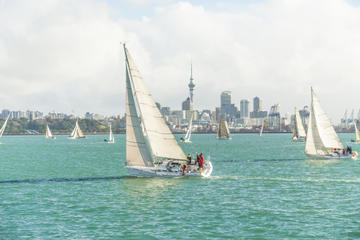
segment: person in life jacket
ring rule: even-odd
[[[183,166],[182,175],[185,175],[186,167],[185,163]]]
[[[197,163],[200,168],[200,157],[196,152],[196,165]]]
[[[199,165],[201,169],[203,167],[204,159],[202,152],[199,156]]]
[[[191,163],[192,158],[190,154],[187,155],[188,164],[192,164]]]

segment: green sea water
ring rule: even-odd
[[[304,153],[304,143],[291,143],[290,134],[265,134],[261,137],[254,134],[233,135],[231,141],[217,141],[214,135],[192,135],[192,144],[180,144],[186,153],[202,152],[206,155],[210,155],[214,170],[210,178],[131,178],[124,167],[125,157],[125,135],[115,135],[116,144],[103,143],[104,136],[90,136],[86,139],[70,140],[65,136],[58,136],[56,140],[47,140],[42,136],[5,136],[1,139],[0,152],[0,239],[355,239],[360,238],[360,161],[348,160],[318,160],[306,159]],[[339,134],[345,144],[349,144],[352,134]],[[353,149],[360,152],[360,145],[353,145]]]

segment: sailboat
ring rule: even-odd
[[[139,71],[124,43],[125,60],[126,64],[126,167],[131,175],[142,177],[147,176],[160,176],[164,177],[189,176],[210,176],[212,171],[212,165],[209,160],[205,160],[201,168],[192,160],[189,162],[180,146],[174,137],[156,105],[154,100],[150,92],[146,86]]]
[[[181,141],[187,143],[191,143],[190,137],[191,139],[192,124],[192,117],[194,116],[191,116],[188,127],[188,129],[186,133],[185,137],[180,138]]]
[[[319,101],[311,87],[311,104],[309,121],[309,125],[307,133],[305,150],[305,154],[308,156],[318,158],[336,159],[343,158],[351,158],[356,159],[357,155],[357,152],[352,152],[349,148],[345,149],[344,148],[332,125],[325,112],[322,108]]]
[[[109,140],[106,141],[109,143],[115,143],[115,141],[112,131],[111,123],[109,127],[110,129],[109,136]]]
[[[0,136],[1,138],[4,132],[8,121],[10,116],[10,114],[9,114],[4,123],[0,130]]]
[[[71,139],[86,138],[80,128],[78,122],[78,120],[76,120],[76,123],[74,129],[69,137]]]
[[[305,130],[303,126],[301,118],[298,110],[295,107],[295,119],[293,129],[292,141],[297,142],[305,142],[306,136]]]
[[[46,127],[46,131],[45,138],[50,139],[56,139],[56,137],[52,135],[52,134],[48,125],[47,123]]]
[[[263,131],[264,127],[264,123],[265,119],[264,121],[263,119],[261,127],[259,134],[259,136],[262,136]]]
[[[353,122],[355,131],[355,140],[353,139],[350,141],[356,143],[360,143],[359,132],[356,124],[354,120]]]
[[[218,126],[217,136],[215,137],[218,139],[226,140],[230,140],[231,138],[229,129],[224,117],[222,117],[220,122]]]

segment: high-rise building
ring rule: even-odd
[[[267,111],[262,111],[262,99],[261,101],[259,97],[254,97],[253,102],[253,112],[250,113],[250,117],[253,118],[265,118],[267,115]]]
[[[223,106],[231,104],[231,91],[225,91],[221,93],[221,107],[223,107]]]
[[[262,111],[262,99],[261,101],[259,97],[254,97],[253,102],[253,110],[254,112],[258,112]]]
[[[221,93],[220,101],[221,103],[221,115],[224,115],[235,116],[237,109],[234,104],[231,104],[231,91],[225,91]]]
[[[193,110],[193,105],[191,100],[189,96],[183,103],[182,101],[182,110]]]
[[[240,101],[240,118],[248,118],[249,116],[249,101],[245,99],[244,99]]]

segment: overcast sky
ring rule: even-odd
[[[220,92],[227,90],[232,91],[232,100],[238,107],[241,99],[251,100],[256,95],[263,100],[263,108],[268,111],[271,105],[280,103],[282,113],[288,112],[292,113],[295,106],[299,108],[310,104],[310,86],[313,86],[323,106],[333,121],[338,121],[346,109],[350,112],[355,109],[356,116],[360,106],[358,98],[360,89],[360,3],[354,0],[242,0],[223,1],[199,0],[187,1],[165,0],[35,0],[0,0],[0,109],[54,111],[81,115],[88,111],[107,115],[114,114],[124,114],[125,94],[124,58],[120,42],[126,42],[131,53],[156,101],[173,109],[181,109],[181,103],[188,95],[188,84],[190,73],[190,62],[193,62],[195,85],[195,108],[200,109],[213,109],[220,104]]]

